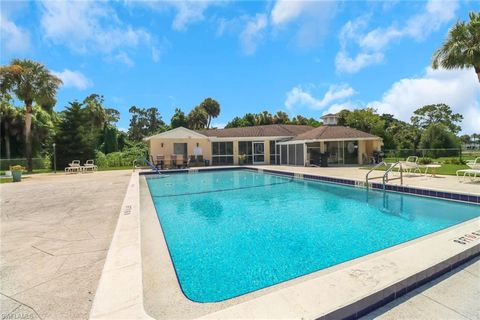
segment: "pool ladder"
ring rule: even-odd
[[[382,178],[383,189],[385,190],[386,186],[386,185],[389,181],[396,180],[400,179],[400,184],[403,185],[403,171],[402,164],[399,160],[395,163],[390,165],[383,161],[382,161],[369,170],[369,171],[366,175],[366,188],[369,188],[369,180],[378,179]],[[385,165],[386,169],[385,173],[381,176],[369,177],[370,173],[376,169],[381,167]],[[398,166],[400,174],[400,176],[396,178],[389,178],[389,174],[396,166]]]

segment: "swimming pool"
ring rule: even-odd
[[[345,186],[241,170],[203,172],[188,174],[174,174],[162,179],[146,178],[181,288],[189,299],[199,302],[218,302],[320,270],[442,229],[479,216],[480,212],[478,205],[386,192],[361,189]]]

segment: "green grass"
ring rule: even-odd
[[[446,164],[442,164],[442,166],[441,167],[436,169],[436,174],[443,175],[456,175],[456,171],[459,170],[464,169],[468,169],[469,167],[465,165]],[[387,169],[385,167],[381,167],[375,170],[384,171]],[[366,167],[362,167],[362,169],[371,169],[371,166],[364,166]],[[425,168],[419,168],[422,170],[422,174],[424,172]],[[429,168],[428,173],[432,172]]]
[[[5,183],[9,183],[13,182],[13,179],[11,178],[0,178],[0,184]]]

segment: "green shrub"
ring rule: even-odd
[[[96,165],[100,168],[104,168],[108,167],[108,164],[107,159],[104,153],[100,151],[96,151],[95,156],[95,161]]]
[[[446,159],[444,162],[444,164],[463,165],[467,164],[465,163],[467,162],[458,158],[449,158],[451,159]]]
[[[418,162],[421,164],[425,165],[428,164],[430,164],[434,161],[431,158],[427,157],[422,157],[424,158],[420,158]]]

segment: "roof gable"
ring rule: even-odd
[[[167,138],[175,139],[179,139],[186,138],[184,139],[195,138],[208,138],[207,136],[195,131],[183,127],[179,127],[174,129],[157,134],[146,138],[143,140],[149,141],[147,140],[156,139],[169,139]]]

